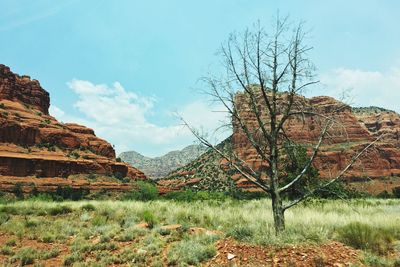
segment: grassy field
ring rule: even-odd
[[[116,264],[137,266],[196,265],[206,262],[217,253],[215,241],[230,237],[240,243],[248,243],[260,246],[284,247],[288,245],[304,245],[321,244],[334,240],[340,241],[365,251],[362,261],[370,266],[397,266],[396,259],[399,255],[396,245],[400,237],[400,200],[383,200],[369,199],[344,201],[338,200],[310,201],[286,212],[287,228],[286,233],[275,237],[269,199],[246,201],[208,201],[180,202],[168,200],[161,200],[145,202],[133,201],[85,201],[71,202],[19,201],[0,205],[0,261],[6,266],[33,264],[40,266],[48,265],[105,266]],[[199,234],[190,234],[200,227]]]

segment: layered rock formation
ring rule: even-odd
[[[0,180],[14,181],[22,179],[13,179],[13,177],[34,177],[35,179],[61,177],[65,178],[75,174],[96,174],[108,176],[128,177],[132,179],[147,179],[143,173],[125,163],[117,162],[115,158],[115,152],[111,144],[95,136],[93,130],[77,124],[63,123],[58,122],[54,117],[50,116],[48,111],[50,103],[49,94],[40,85],[38,81],[32,80],[27,76],[20,76],[12,73],[8,67],[0,64]],[[58,179],[53,181],[57,183]]]
[[[336,123],[329,132],[329,136],[324,143],[314,165],[319,171],[321,178],[328,179],[337,175],[350,161],[355,154],[380,135],[385,134],[383,138],[360,159],[345,175],[346,182],[358,189],[376,193],[386,190],[390,192],[395,187],[400,186],[400,115],[394,112],[378,108],[353,108],[330,97],[316,97],[308,99],[299,95],[296,100],[296,108],[335,117]],[[201,158],[169,175],[165,181],[160,181],[161,184],[174,188],[185,187],[194,187],[191,181],[196,180],[195,186],[199,186],[206,180],[212,181],[211,175],[207,170],[213,169],[212,164],[216,164],[220,170],[226,169],[225,165],[226,161],[215,157]],[[297,143],[306,144],[312,147],[318,140],[324,121],[308,115],[302,114],[287,121],[283,128],[288,137]],[[261,168],[264,164],[235,120],[233,122],[233,134],[231,138],[231,150],[255,169]],[[258,127],[256,118],[244,95],[239,93],[236,98],[236,106],[250,131],[255,132]],[[233,179],[238,187],[252,191],[257,189],[240,175],[225,173],[225,181],[228,177]],[[285,107],[285,94],[280,96],[279,106],[282,111]],[[268,121],[268,114],[262,114],[262,119],[266,124]],[[202,185],[198,188],[208,188]]]
[[[355,154],[381,134],[385,134],[383,139],[355,164],[353,168],[345,175],[349,181],[367,177],[376,178],[400,175],[400,142],[398,138],[400,124],[399,115],[393,112],[387,115],[384,110],[374,115],[365,108],[365,112],[353,112],[351,107],[330,97],[316,97],[308,99],[304,97],[298,96],[295,102],[297,106],[301,106],[301,110],[311,111],[329,117],[334,118],[335,122],[323,144],[321,152],[315,162],[315,166],[319,171],[322,178],[328,178],[337,175],[350,161]],[[284,126],[285,133],[290,139],[299,144],[316,144],[325,123],[325,119],[310,115],[302,114],[288,120]],[[256,169],[260,167],[261,161],[255,150],[248,141],[245,135],[238,125],[234,123],[233,140],[234,148],[237,154],[248,162]],[[255,115],[248,106],[243,94],[239,94],[236,100],[238,108],[242,116],[246,118],[246,123],[251,132],[258,127]],[[268,117],[264,116],[263,121],[268,122]],[[284,102],[285,94],[280,99]]]
[[[119,156],[124,162],[128,163],[134,167],[139,169],[143,171],[146,175],[148,177],[152,179],[159,179],[165,176],[169,173],[187,164],[196,159],[203,154],[206,150],[205,146],[199,145],[190,145],[181,150],[176,151],[172,151],[162,156],[152,158],[144,156],[134,151],[123,152]]]

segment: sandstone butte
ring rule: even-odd
[[[395,187],[400,186],[400,115],[395,112],[376,107],[364,108],[353,108],[333,98],[324,96],[308,98],[296,96],[296,105],[306,109],[316,111],[322,114],[331,116],[332,114],[337,122],[329,133],[331,137],[326,139],[314,163],[322,179],[328,179],[337,175],[350,161],[355,154],[383,133],[385,137],[366,153],[344,176],[345,182],[357,190],[366,191],[377,194],[385,190],[389,192]],[[319,138],[323,122],[313,117],[304,115],[296,117],[288,121],[284,127],[287,136],[297,143],[307,144],[311,147],[316,144]],[[233,120],[233,134],[230,141],[235,152],[241,159],[246,161],[253,169],[260,169],[263,165],[261,160],[253,148],[238,124]],[[176,172],[169,175],[165,181],[161,180],[158,184],[175,189],[185,187],[191,187],[202,182],[207,176],[190,167],[182,168]],[[256,118],[249,105],[244,94],[238,93],[235,99],[237,108],[250,131],[254,131],[258,125]],[[238,187],[250,191],[259,191],[253,185],[240,175],[234,174],[232,178]],[[281,101],[278,106],[285,108],[284,99],[287,95],[283,94],[279,97]],[[226,161],[219,158],[220,167],[226,166]],[[263,115],[262,120],[267,123],[268,115]]]
[[[70,186],[74,188],[86,188],[90,190],[130,190],[130,185],[113,180],[91,181],[85,178],[92,173],[105,177],[115,175],[122,177],[127,177],[133,180],[146,180],[145,175],[140,171],[124,163],[116,161],[115,152],[111,144],[97,137],[92,129],[74,123],[61,123],[49,114],[50,99],[49,93],[42,88],[37,80],[31,80],[29,76],[20,76],[11,72],[7,66],[0,64],[0,191],[9,191],[13,189],[16,183],[20,183],[24,191],[28,191],[33,187],[40,191],[53,191],[59,186]]]

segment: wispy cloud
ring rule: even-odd
[[[327,91],[323,92],[334,97],[339,97],[344,92],[346,92],[352,100],[353,104],[357,106],[379,106],[400,112],[400,106],[399,102],[400,96],[400,68],[392,68],[384,72],[378,71],[369,71],[357,69],[339,68],[321,75],[321,82]]]
[[[54,5],[49,8],[44,8],[35,1],[30,5],[35,5],[36,7],[32,7],[32,11],[28,16],[22,11],[26,10],[26,6],[20,8],[20,9],[0,17],[1,26],[0,27],[0,32],[7,31],[42,20],[55,15],[61,11],[61,10],[78,0],[70,0],[68,1],[58,2]]]

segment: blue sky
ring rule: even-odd
[[[331,0],[277,1],[255,0],[150,1],[121,0],[117,1],[95,0],[67,0],[63,1],[45,0],[0,0],[0,63],[10,66],[14,72],[28,75],[39,80],[44,88],[50,92],[52,105],[51,114],[63,121],[74,121],[93,127],[98,135],[116,145],[117,152],[133,149],[149,156],[160,155],[172,149],[180,149],[194,140],[178,123],[172,113],[178,111],[196,125],[207,129],[215,127],[222,118],[209,107],[205,96],[197,92],[197,80],[218,62],[215,52],[232,31],[241,30],[259,20],[264,25],[270,25],[278,9],[283,14],[290,14],[292,20],[305,20],[312,31],[309,42],[314,48],[311,55],[322,83],[312,94],[338,95],[343,89],[352,89],[351,96],[355,105],[377,105],[400,111],[400,37],[399,24],[400,1],[378,0],[349,1]]]

